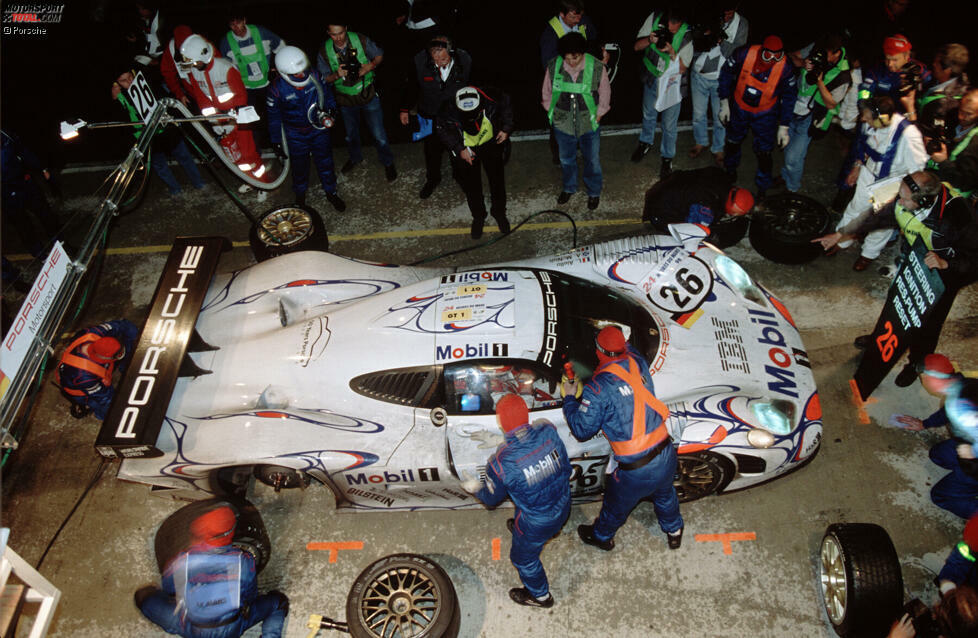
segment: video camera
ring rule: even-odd
[[[360,80],[360,74],[361,64],[357,56],[357,50],[348,46],[346,53],[339,61],[341,67],[347,71],[347,74],[343,81],[344,86],[355,86]]]
[[[912,92],[921,88],[921,71],[919,66],[912,61],[908,61],[899,71],[900,77],[900,83],[898,89],[899,95],[904,96]]]

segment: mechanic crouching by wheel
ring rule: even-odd
[[[267,95],[267,108],[269,133],[276,155],[284,160],[285,155],[281,144],[281,130],[283,126],[292,164],[293,186],[297,205],[304,205],[308,186],[311,154],[327,199],[336,211],[344,212],[347,204],[338,196],[330,132],[334,122],[337,107],[331,88],[325,84],[317,71],[309,68],[308,58],[302,50],[293,46],[286,46],[275,55],[275,64],[280,74],[270,85]]]
[[[272,591],[258,596],[256,566],[251,554],[231,545],[236,523],[235,513],[230,507],[224,506],[207,512],[190,523],[190,533],[195,544],[172,560],[164,570],[161,589],[154,586],[143,587],[135,592],[134,601],[145,617],[169,633],[189,638],[237,638],[252,626],[262,623],[262,638],[280,638],[289,608],[288,598],[282,592]]]
[[[515,603],[528,606],[548,608],[554,605],[547,578],[539,557],[545,543],[558,534],[569,516],[571,468],[566,450],[553,425],[548,422],[530,425],[527,405],[519,394],[506,394],[496,404],[497,421],[505,435],[486,465],[486,485],[479,479],[463,476],[463,488],[490,507],[495,507],[509,495],[516,507],[516,516],[506,522],[512,535],[511,560],[525,587],[511,589],[508,594]],[[482,438],[485,443],[497,443],[497,434]]]
[[[693,170],[675,171],[668,177],[657,182],[646,192],[643,220],[650,223],[658,232],[667,233],[669,224],[688,222],[711,227],[726,215],[736,217],[749,213],[754,204],[754,197],[748,190],[735,186],[731,177],[719,167],[711,166]]]
[[[114,393],[112,379],[115,368],[124,373],[140,330],[132,323],[125,319],[106,322],[89,328],[77,334],[65,351],[59,364],[57,384],[72,404],[70,413],[76,418],[82,418],[90,413],[103,421],[110,406]]]
[[[684,525],[673,480],[677,467],[676,452],[665,426],[669,414],[667,406],[655,397],[648,363],[627,341],[618,326],[606,326],[597,334],[596,347],[599,365],[583,391],[579,379],[562,381],[563,413],[574,436],[582,441],[592,438],[602,429],[612,448],[614,471],[607,476],[604,498],[600,513],[594,524],[578,526],[578,534],[584,543],[609,551],[614,548],[614,535],[641,499],[651,497],[660,527],[667,536],[669,549],[678,549],[681,543]]]

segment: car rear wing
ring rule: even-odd
[[[114,398],[95,443],[96,450],[104,457],[151,457],[163,455],[156,444],[177,378],[183,376],[197,376],[210,373],[199,368],[186,353],[195,351],[212,350],[197,334],[194,327],[221,254],[232,246],[224,237],[182,237],[175,240],[153,298],[150,310],[127,369],[116,390]]]

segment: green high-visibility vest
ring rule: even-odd
[[[475,135],[471,135],[463,130],[463,146],[470,147],[480,146],[490,141],[493,137],[493,128],[490,121],[484,112],[479,130]]]
[[[663,52],[650,42],[649,46],[645,50],[645,54],[642,59],[646,69],[655,77],[660,77],[666,68],[659,69],[658,66],[659,59],[665,60],[667,68],[669,61],[669,55]],[[688,29],[688,25],[684,22],[674,36],[672,40],[671,45],[677,55],[685,35]],[[659,15],[654,18],[651,30],[654,33],[658,28],[662,16]],[[658,59],[652,58],[652,55],[658,55]]]
[[[549,20],[549,24],[559,39],[565,36],[568,32],[563,26],[558,16],[554,16]],[[578,32],[587,39],[586,29],[585,25],[581,24],[580,23]]]
[[[824,107],[825,105],[820,92],[821,91],[817,91],[817,84],[808,84],[805,73],[802,73],[799,85],[799,96],[808,97],[815,93],[815,100]],[[838,63],[823,76],[823,83],[827,86],[843,71],[849,70],[849,65],[845,55],[845,50],[843,47],[841,57]],[[838,102],[833,109],[828,110],[827,114],[818,127],[820,130],[828,130],[834,117],[841,106]]]
[[[254,54],[247,56],[243,55],[239,44],[232,31],[227,33],[227,40],[234,54],[237,65],[241,73],[241,78],[246,88],[250,89],[263,87],[268,81],[269,63],[258,27],[254,25],[247,25],[256,50]],[[262,77],[256,80],[250,80],[250,67],[254,63],[258,63]]]
[[[948,161],[954,161],[958,155],[966,149],[975,135],[978,134],[978,125],[975,125],[969,132],[955,147],[948,155]],[[947,185],[952,195],[957,196],[969,197],[972,191],[962,191],[951,186]],[[926,167],[931,170],[937,171],[939,168],[938,164],[931,159],[928,159]]]
[[[908,210],[899,203],[895,205],[895,218],[902,233],[908,244],[912,245],[915,237],[919,236],[923,241],[928,250],[933,250],[933,230],[924,225],[923,221],[915,216],[913,211]]]
[[[373,82],[374,74],[372,70],[362,76],[360,80],[355,84],[351,86],[347,86],[340,80],[336,81],[333,86],[334,90],[340,93],[351,95],[357,95]],[[357,60],[360,62],[361,66],[367,64],[368,60],[361,44],[358,34],[348,31],[348,47],[353,47],[357,53]],[[323,47],[327,55],[330,64],[334,71],[338,71],[340,67],[335,48],[331,40],[324,43]]]
[[[592,131],[598,129],[597,114],[597,106],[592,95],[595,66],[601,62],[589,54],[584,54],[585,65],[578,82],[572,82],[564,78],[562,71],[563,57],[559,56],[555,58],[552,73],[553,78],[551,104],[547,114],[551,125],[553,122],[555,109],[560,97],[564,93],[580,94],[589,112]]]

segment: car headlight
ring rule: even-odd
[[[748,274],[737,262],[725,255],[718,255],[714,261],[715,269],[730,286],[746,299],[762,306],[766,306],[767,302],[764,296]]]
[[[751,409],[760,427],[774,434],[781,435],[790,434],[794,428],[795,422],[795,406],[791,402],[780,400],[774,400],[769,402],[757,401],[752,403]]]

